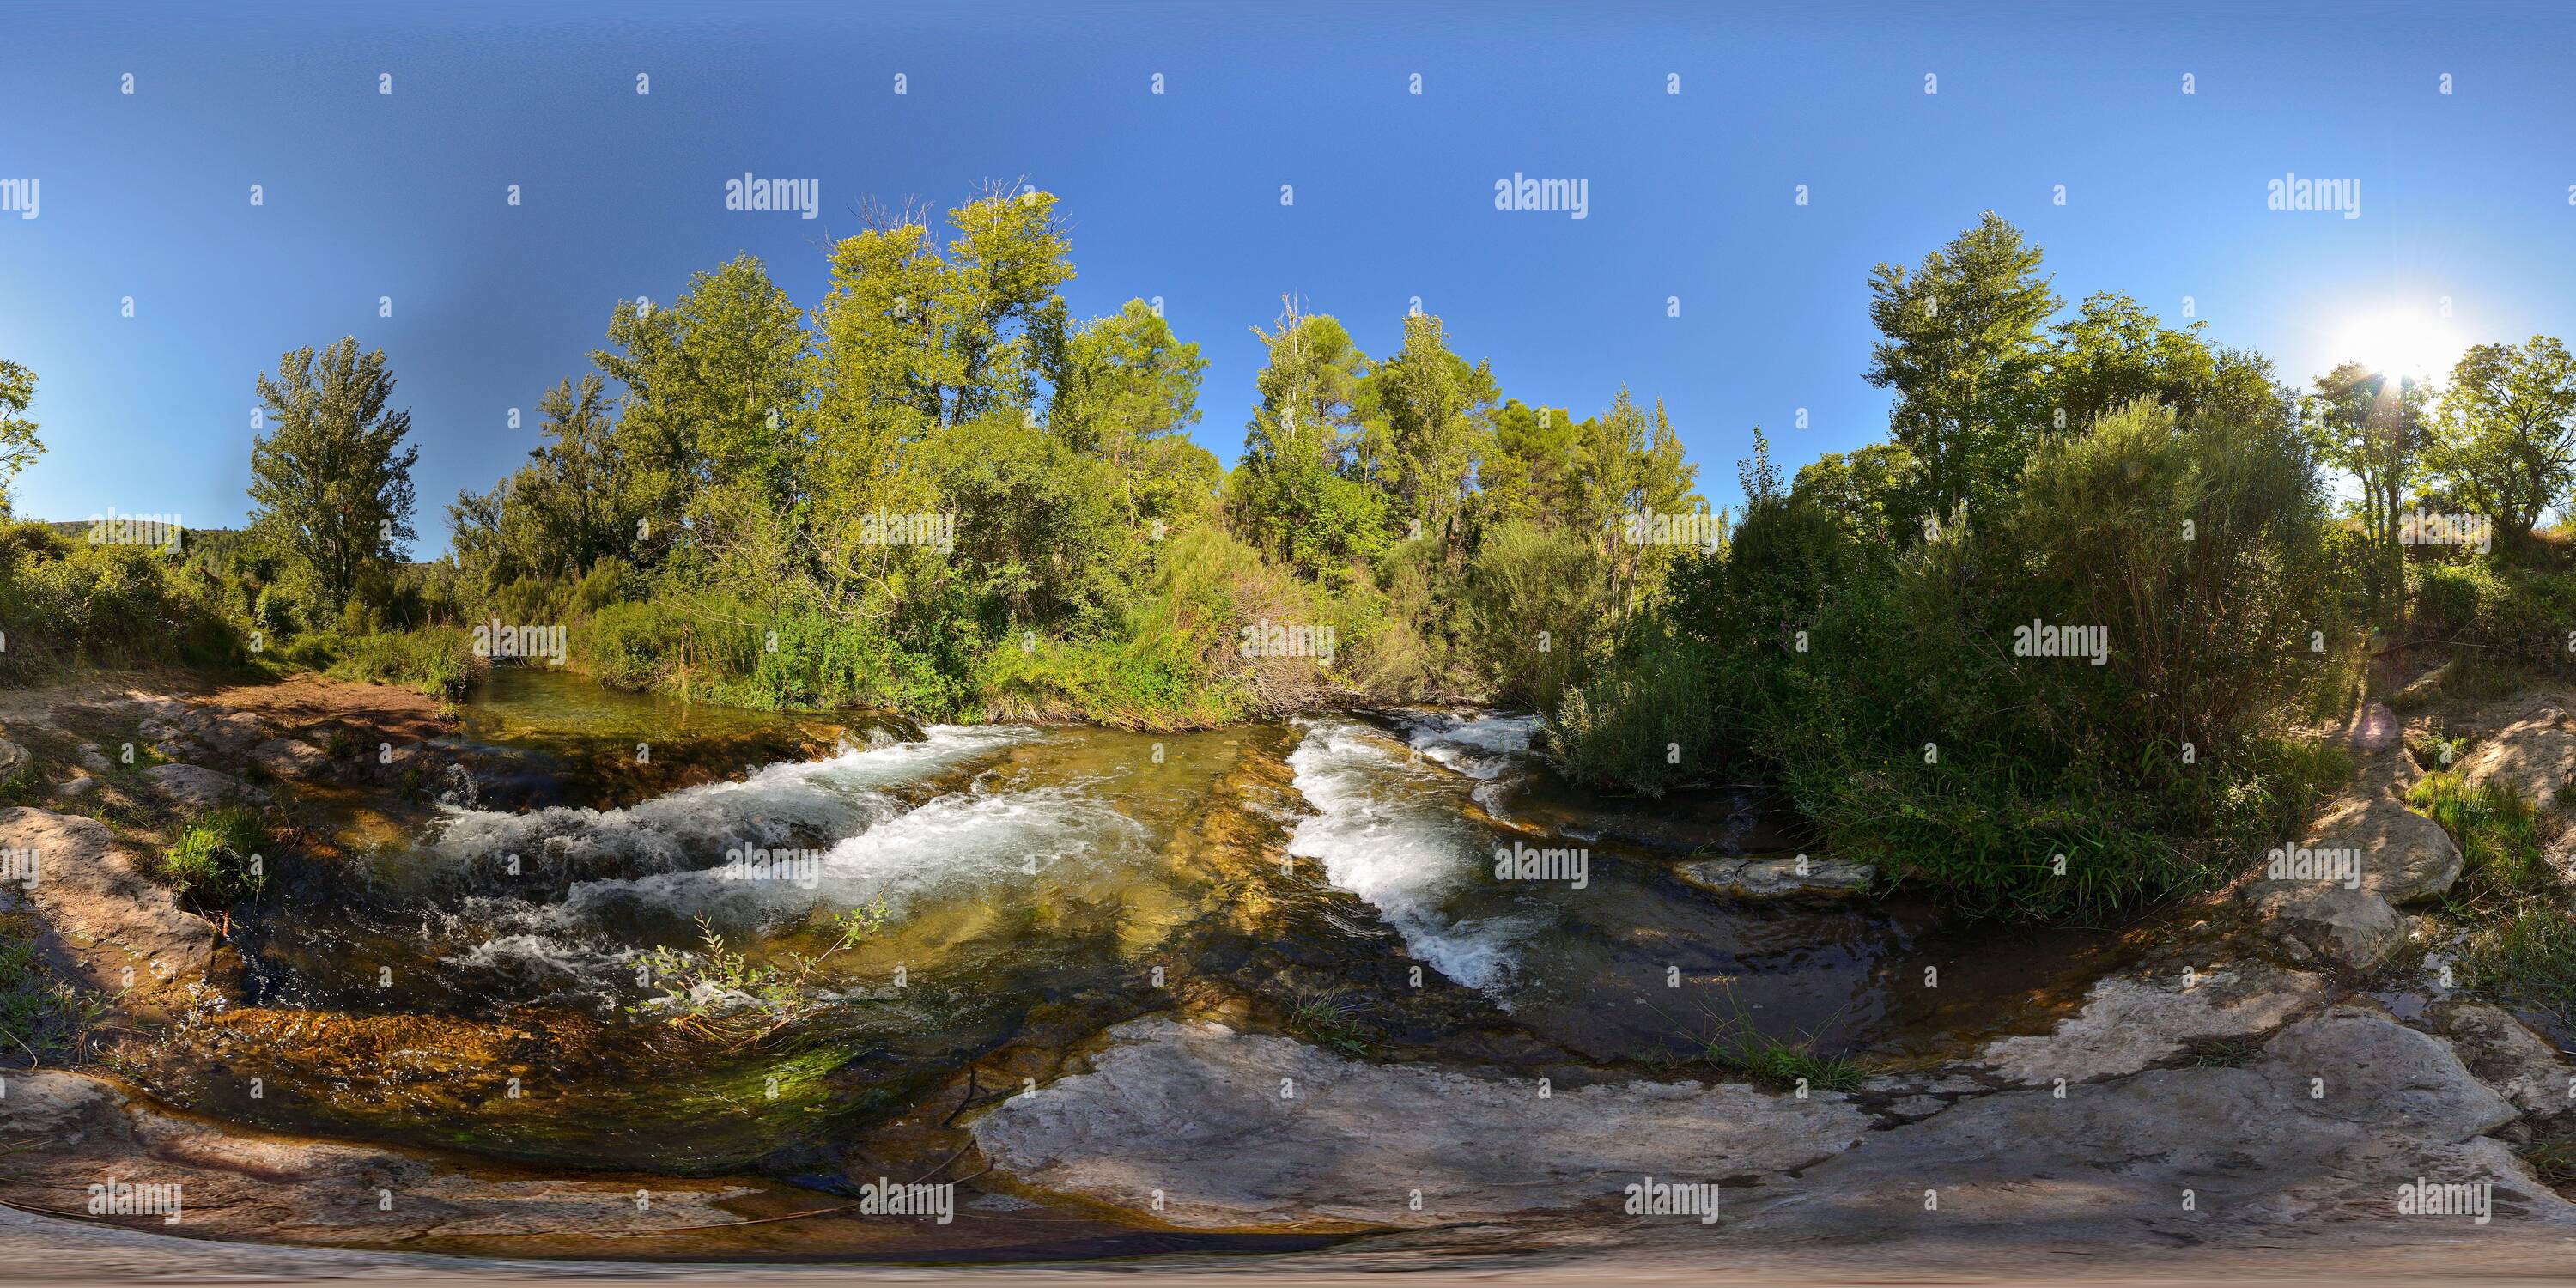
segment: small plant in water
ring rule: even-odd
[[[788,954],[787,969],[752,962],[747,955],[733,951],[705,917],[697,918],[700,946],[694,950],[659,946],[637,959],[644,979],[660,993],[629,1011],[664,1015],[675,1028],[733,1046],[752,1045],[814,1014],[824,1004],[807,985],[820,966],[834,954],[858,946],[882,931],[891,917],[883,899],[836,915],[827,922],[835,938],[822,952],[810,956]]]
[[[265,886],[265,859],[261,852],[269,836],[257,812],[244,807],[226,806],[207,813],[181,833],[177,843],[164,855],[159,869],[163,881],[183,904],[203,909],[220,908],[256,894]]]

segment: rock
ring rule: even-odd
[[[2365,755],[2399,747],[2401,742],[2402,726],[2386,703],[2371,702],[2362,709],[2351,733],[2351,740],[2355,751]]]
[[[2576,732],[2570,732],[2568,712],[2552,704],[2528,714],[2506,726],[2476,748],[2460,768],[2464,781],[2473,788],[2494,780],[2504,782],[2545,810],[2557,806],[2559,790],[2576,782]]]
[[[1805,894],[1826,895],[1853,895],[1867,892],[1877,873],[1873,865],[1838,859],[1815,859],[1800,856],[1756,858],[1731,857],[1678,863],[1673,870],[1686,882],[1717,893],[1755,898]]]
[[[142,771],[141,776],[171,802],[188,809],[202,811],[230,803],[269,804],[271,799],[267,793],[230,775],[190,764],[175,763],[155,766]]]
[[[1995,1075],[2020,1085],[2050,1085],[2059,1077],[2075,1083],[2134,1073],[2180,1055],[2195,1041],[2250,1038],[2280,1026],[2316,1002],[2324,981],[2317,976],[2250,960],[2196,974],[2187,986],[2178,965],[2144,976],[2112,976],[2096,981],[2076,1015],[2059,1022],[2048,1036],[2010,1036],[1990,1043],[1971,1061]]]
[[[2398,1217],[2399,1187],[2419,1180],[2493,1183],[2495,1220],[2576,1224],[2576,1209],[2530,1177],[2503,1144],[2482,1135],[2514,1117],[2514,1107],[2477,1082],[2440,1041],[2401,1025],[2373,1005],[2338,1006],[2287,1026],[2248,1066],[2167,1068],[2093,1086],[2009,1092],[1968,1100],[1916,1123],[1889,1129],[1790,1178],[1767,1181],[1730,1205],[1735,1240],[1754,1246],[1805,1238],[1847,1237],[1860,1229],[1903,1244],[1985,1228],[2002,1238],[2062,1244],[2125,1242],[2162,1246],[2271,1235],[2306,1239],[2325,1221],[2418,1224],[2424,1239],[2467,1239],[2485,1232],[2468,1217]]]
[[[77,758],[80,765],[93,773],[103,773],[111,770],[112,764],[102,750],[95,744],[83,743],[78,747]]]
[[[34,772],[34,757],[26,748],[14,742],[0,740],[0,786],[12,783]]]
[[[2561,1059],[2559,1052],[2510,1013],[2490,1005],[2446,999],[2427,1006],[2424,1017],[2433,1030],[2449,1041],[2454,1052],[2480,1081],[2529,1116],[2555,1117],[2576,1111],[2576,1100],[2569,1092],[2576,1084],[2576,1071]]]
[[[2457,846],[2435,821],[2413,812],[2391,794],[2365,793],[2339,798],[2316,823],[2302,846],[2312,850],[2349,850],[2357,854],[2360,885],[2396,906],[2436,896],[2449,888],[2462,871],[2463,860]]]
[[[58,799],[67,800],[75,800],[85,797],[97,788],[99,780],[87,774],[79,774],[54,787],[51,794]]]
[[[301,781],[318,775],[330,765],[328,754],[306,742],[287,739],[271,739],[258,745],[249,755],[249,760],[277,778],[292,781]]]
[[[1152,1018],[1116,1025],[1092,1070],[1003,1101],[969,1127],[988,1161],[1027,1184],[1119,1206],[1179,1225],[1216,1227],[1330,1221],[1424,1227],[1484,1215],[1616,1201],[1627,1183],[1683,1165],[1711,1178],[1795,1170],[1846,1149],[1870,1129],[1870,1117],[1834,1093],[1814,1092],[1806,1101],[1743,1087],[1638,1082],[1558,1091],[1542,1100],[1532,1079],[1489,1078],[1416,1064],[1371,1066],[1284,1038],[1240,1034],[1220,1024]],[[1414,1189],[1422,1191],[1422,1211],[1407,1207]]]
[[[24,893],[48,931],[38,949],[58,966],[111,994],[133,989],[129,999],[183,1005],[186,986],[205,980],[213,961],[214,933],[208,922],[179,908],[167,890],[147,879],[113,850],[108,827],[95,820],[27,808],[0,809],[0,848],[35,852],[39,877]]]
[[[187,735],[229,756],[242,756],[269,736],[256,717],[247,712],[198,709],[190,711],[179,723]]]
[[[2408,931],[2405,921],[2386,900],[2367,888],[2349,888],[2329,881],[2259,881],[2244,888],[2243,897],[2259,920],[2266,935],[2356,971],[2375,968],[2406,942]]]

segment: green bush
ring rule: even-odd
[[[185,905],[201,909],[219,909],[259,893],[266,883],[264,848],[270,837],[258,813],[245,807],[228,806],[215,809],[188,826],[160,861],[159,877]]]
[[[443,626],[412,631],[364,635],[337,641],[337,657],[328,664],[327,672],[337,678],[359,682],[402,685],[441,699],[453,700],[462,696],[487,664],[473,653],[470,634],[461,627]]]

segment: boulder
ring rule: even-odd
[[[2242,898],[2261,921],[2264,933],[2290,948],[2301,961],[2316,956],[2356,971],[2376,968],[2407,941],[2408,929],[2405,920],[2388,902],[2372,891],[2325,881],[2261,881],[2245,887]]]
[[[2397,797],[2383,792],[2361,791],[2338,799],[2314,824],[2302,845],[2312,850],[2350,850],[2358,856],[2360,885],[2396,906],[2440,895],[2454,883],[2464,866],[2458,847],[2436,822],[2409,809]]]
[[[0,740],[0,785],[6,785],[33,774],[35,765],[33,755],[24,747],[14,742]]]
[[[1335,1222],[1427,1227],[1474,1216],[1617,1202],[1625,1185],[1681,1167],[1707,1179],[1795,1170],[1845,1150],[1870,1130],[1870,1117],[1835,1093],[1815,1092],[1804,1100],[1745,1087],[1635,1082],[1557,1090],[1544,1099],[1535,1080],[1418,1065],[1369,1065],[1285,1038],[1239,1033],[1220,1024],[1152,1018],[1117,1025],[1087,1072],[1003,1101],[969,1127],[987,1161],[1026,1184],[1114,1205],[1182,1226],[1217,1227]]]

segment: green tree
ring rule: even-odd
[[[2505,543],[2520,546],[2546,509],[2561,500],[2576,475],[2576,362],[2558,339],[2535,335],[2522,345],[2484,344],[2467,349],[2452,370],[2424,464],[2445,482],[2458,500],[2492,519]]]
[[[1891,414],[1892,437],[1920,462],[1920,491],[1909,506],[1909,521],[1928,517],[1951,523],[1969,507],[2009,497],[2029,448],[2050,418],[2044,379],[2049,352],[2041,327],[2061,304],[2040,272],[2041,253],[2014,226],[1988,211],[1977,225],[1926,256],[1916,271],[1882,263],[1872,271],[1870,316],[1883,338],[1875,344],[1867,379],[1875,386],[1895,389],[1899,399]]]
[[[355,337],[347,337],[318,354],[309,346],[283,355],[276,377],[259,376],[255,386],[274,428],[252,444],[252,526],[279,543],[310,575],[333,608],[346,607],[363,577],[385,572],[413,538],[414,492],[410,474],[418,449],[403,445],[411,420],[410,411],[388,409],[395,384],[381,349],[361,354]]]
[[[1129,525],[1196,513],[1210,500],[1221,473],[1213,455],[1189,440],[1186,430],[1200,420],[1198,396],[1206,364],[1196,344],[1178,342],[1164,319],[1142,300],[1131,300],[1118,312],[1067,334],[1059,308],[1041,321],[1043,366],[1050,387],[1047,426],[1073,450],[1105,461],[1113,468]]]
[[[569,379],[541,396],[539,433],[547,440],[529,453],[530,461],[485,494],[462,493],[449,511],[459,563],[480,576],[487,590],[520,577],[580,577],[600,560],[629,550],[635,530],[621,485],[623,466],[617,430],[600,376],[586,375],[577,389]]]
[[[2399,525],[2410,486],[2417,481],[2426,444],[2425,409],[2428,391],[2412,379],[2393,380],[2361,363],[2346,361],[2315,381],[2313,392],[2305,401],[2302,419],[2318,461],[2351,474],[2361,486],[2359,508],[2366,536],[2377,546],[2393,578],[2388,585],[2402,585],[2403,550],[2399,543]]]
[[[1403,348],[1369,372],[1358,393],[1358,412],[1362,425],[1359,448],[1361,472],[1390,497],[1390,520],[1401,527],[1419,523],[1421,533],[1450,551],[1461,537],[1454,527],[1467,499],[1470,484],[1491,432],[1488,419],[1499,397],[1489,363],[1471,364],[1448,349],[1443,323],[1435,316],[1416,314],[1405,318]]]
[[[39,424],[23,416],[33,402],[37,377],[28,368],[6,360],[0,360],[0,518],[11,514],[14,502],[14,480],[18,473],[42,455],[45,450],[37,435]]]
[[[1315,578],[1383,551],[1389,536],[1384,498],[1359,477],[1357,427],[1353,406],[1370,364],[1338,321],[1329,315],[1307,314],[1291,299],[1273,332],[1253,331],[1268,350],[1268,362],[1255,378],[1260,400],[1247,427],[1244,453],[1227,486],[1233,528],[1247,543]]]

